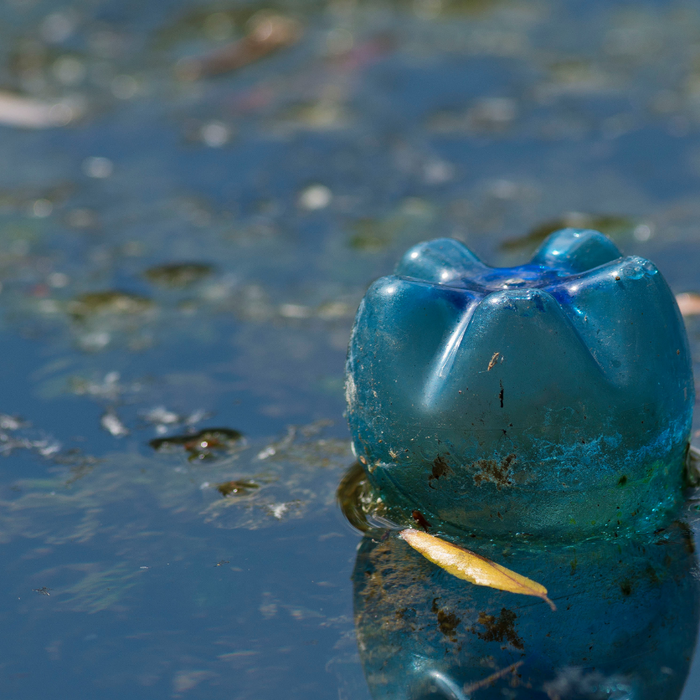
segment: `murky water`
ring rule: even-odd
[[[426,237],[457,236],[493,265],[521,263],[548,233],[563,224],[599,227],[626,252],[654,259],[676,293],[700,291],[700,2],[405,1],[387,2],[185,2],[7,0],[0,8],[0,353],[0,538],[4,564],[0,603],[0,688],[11,699],[116,698],[370,698],[355,640],[352,573],[361,536],[347,524],[335,503],[336,487],[352,462],[343,414],[343,361],[354,310],[372,278],[388,273],[403,250]],[[700,697],[700,659],[694,659],[683,700]],[[686,318],[696,357],[700,361],[700,320]]]

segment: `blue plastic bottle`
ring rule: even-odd
[[[668,285],[653,264],[637,256],[624,257],[613,243],[597,231],[566,229],[551,234],[528,264],[511,268],[488,268],[461,242],[447,238],[417,245],[406,253],[393,274],[373,283],[358,310],[347,359],[347,412],[355,451],[379,497],[408,515],[417,508],[427,519],[451,528],[494,536],[534,535],[545,538],[574,538],[627,531],[653,531],[680,502],[694,399],[691,359],[683,321]]]

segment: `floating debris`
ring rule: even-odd
[[[279,310],[280,315],[285,318],[298,319],[303,319],[311,317],[313,313],[312,309],[307,306],[296,304],[286,303],[280,305]]]
[[[77,103],[73,104],[66,101],[62,102],[46,102],[0,90],[0,124],[11,126],[35,129],[58,127],[67,125],[82,113]]]
[[[292,425],[288,426],[287,431],[284,437],[270,444],[262,450],[256,456],[256,460],[264,460],[284,452],[290,448],[298,437],[309,438],[315,436],[324,428],[333,425],[333,422],[327,419],[321,419],[304,426],[296,426]]]
[[[676,295],[676,301],[679,307],[681,314],[685,317],[694,316],[700,314],[700,295],[693,293],[683,293]]]
[[[379,252],[387,248],[392,242],[400,227],[393,221],[384,222],[369,218],[363,218],[356,221],[353,226],[353,233],[349,240],[349,245],[352,249],[364,252],[370,252],[374,253]]]
[[[416,197],[410,197],[403,200],[396,209],[383,218],[361,218],[351,223],[351,235],[348,242],[350,248],[362,252],[375,253],[383,251],[400,239],[410,238],[414,236],[424,236],[426,228],[435,220],[435,210],[432,204],[424,199]]]
[[[92,614],[111,608],[120,600],[129,589],[136,585],[142,567],[134,571],[131,565],[123,562],[117,564],[107,569],[102,568],[103,564],[96,562],[87,562],[79,564],[69,564],[54,570],[58,573],[63,569],[72,573],[74,578],[78,574],[81,578],[69,587],[61,589],[61,600],[67,610]]]
[[[74,319],[81,320],[100,315],[139,315],[153,308],[153,302],[148,298],[131,293],[114,290],[103,291],[81,294],[68,304],[68,311]]]
[[[50,596],[50,592],[52,589],[45,586],[40,588],[32,589],[33,592],[36,592],[42,595],[49,596]]]
[[[56,440],[41,433],[37,436],[35,431],[31,429],[31,424],[23,421],[18,417],[0,413],[0,455],[9,457],[15,450],[22,449],[32,451],[45,458],[53,458],[61,451],[61,443]],[[21,429],[24,434],[17,435],[13,433]]]
[[[259,60],[276,51],[294,45],[302,36],[302,27],[297,20],[272,12],[261,12],[250,19],[250,32],[243,38],[205,56],[186,59],[178,63],[177,74],[181,79],[190,81],[234,71]]]
[[[171,288],[181,288],[189,286],[207,277],[213,273],[213,266],[203,263],[174,263],[151,267],[145,271],[144,275],[148,281],[159,286]]]
[[[506,250],[517,250],[531,248],[542,242],[553,232],[566,228],[589,229],[597,230],[614,239],[618,239],[622,235],[628,233],[633,234],[637,229],[636,222],[627,217],[612,215],[597,215],[578,212],[569,212],[559,218],[548,221],[532,229],[523,236],[509,239],[501,243],[501,249]]]
[[[178,425],[193,426],[197,423],[211,416],[211,414],[202,409],[198,409],[187,415],[180,414],[170,410],[163,406],[158,406],[144,411],[139,411],[139,416],[146,422],[154,426],[157,434],[164,434],[168,429]]]
[[[477,100],[466,112],[440,111],[428,119],[428,128],[432,131],[438,133],[485,133],[489,134],[505,132],[512,126],[518,115],[518,105],[515,100],[505,97],[490,97]]]
[[[269,504],[266,509],[269,515],[270,515],[277,520],[282,520],[286,518],[303,512],[303,505],[302,501],[296,499],[292,501]]]
[[[82,164],[82,171],[89,177],[97,179],[105,179],[110,177],[114,171],[114,164],[110,159],[103,157],[95,156],[97,157],[89,157],[84,160]]]
[[[298,201],[299,206],[303,209],[311,211],[322,209],[327,207],[330,203],[332,199],[332,192],[327,186],[320,184],[315,184],[309,186],[302,191],[299,196]]]
[[[81,450],[77,448],[73,448],[63,453],[58,453],[52,460],[57,464],[69,467],[69,472],[64,485],[69,486],[92,473],[101,460],[89,454],[83,454]]]
[[[260,460],[264,460],[274,456],[280,452],[285,450],[291,446],[295,439],[297,434],[297,430],[296,426],[289,426],[286,435],[280,440],[273,442],[262,450],[256,455],[256,459]]]
[[[115,437],[123,437],[129,434],[129,431],[119,418],[115,412],[110,410],[105,413],[101,418],[100,423],[101,427]]]
[[[150,446],[157,451],[174,452],[182,448],[189,453],[188,461],[212,459],[220,454],[228,452],[239,446],[243,438],[243,434],[236,430],[225,428],[208,428],[195,433],[154,439],[149,442]]]
[[[81,229],[85,229],[96,228],[99,223],[97,213],[92,210],[84,208],[76,208],[67,212],[65,216],[65,223],[72,228]]]
[[[0,414],[0,430],[16,430],[20,428],[29,425],[19,417],[6,414]]]
[[[328,131],[348,128],[353,116],[344,103],[341,96],[335,95],[328,95],[316,100],[303,101],[296,101],[289,106],[281,110],[270,125],[271,132],[281,136],[300,131]]]
[[[69,380],[69,387],[72,393],[79,395],[85,395],[101,399],[106,399],[112,401],[116,400],[122,394],[128,392],[133,393],[138,392],[142,386],[138,383],[127,385],[120,384],[121,374],[117,371],[110,371],[104,375],[103,379],[95,381],[79,377],[71,377]]]
[[[204,144],[212,148],[217,148],[226,144],[230,139],[232,135],[232,129],[227,125],[218,121],[212,121],[203,125],[199,131],[199,137]]]
[[[217,484],[216,483],[216,488],[222,496],[226,497],[233,496],[241,496],[248,495],[251,491],[259,488],[259,484],[249,480],[233,480]]]
[[[182,421],[182,417],[178,414],[165,408],[164,406],[158,406],[144,412],[141,414],[144,420],[149,423],[155,424],[158,426],[164,426],[177,424]]]

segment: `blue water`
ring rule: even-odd
[[[82,698],[369,698],[355,643],[351,575],[359,539],[335,506],[335,488],[352,461],[344,419],[343,366],[352,317],[369,282],[390,271],[403,250],[426,238],[457,235],[490,265],[520,265],[538,245],[527,233],[573,213],[612,236],[623,252],[654,259],[675,292],[698,292],[700,179],[699,80],[693,52],[700,25],[700,2],[557,3],[553,0],[425,3],[354,3],[122,2],[11,0],[0,7],[0,87],[13,94],[73,111],[66,126],[35,129],[0,124],[0,413],[0,444],[0,542],[4,564],[0,595],[0,689],[12,700]],[[251,13],[267,7],[297,19],[305,32],[296,44],[224,75],[187,84],[176,77],[177,60],[213,50],[239,38]],[[220,426],[243,432],[246,442],[190,462],[186,452],[154,453],[150,439]],[[144,271],[172,262],[207,263],[212,273],[182,289],[153,284]],[[259,487],[241,498],[220,496],[216,483],[252,478]],[[75,315],[86,294],[110,290],[123,293]],[[700,328],[696,317],[687,319],[694,355],[699,358]],[[683,699],[700,697],[697,661]]]

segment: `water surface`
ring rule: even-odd
[[[54,126],[0,125],[0,397],[0,539],[5,566],[0,601],[0,684],[12,699],[113,698],[369,698],[355,642],[351,577],[360,536],[344,520],[335,503],[335,488],[352,461],[343,414],[343,362],[353,314],[369,282],[389,272],[404,249],[425,238],[456,235],[492,265],[520,264],[552,229],[568,224],[601,228],[626,252],[655,260],[676,293],[700,291],[700,95],[698,2],[409,1],[137,2],[12,0],[0,7],[0,78],[4,90],[23,99],[24,121],[44,115]],[[186,80],[181,67],[244,37],[266,9],[294,23],[298,34],[279,49],[218,75]],[[244,436],[206,446],[180,444],[156,452],[151,440],[222,427]],[[694,664],[683,699],[700,695],[700,662]],[[686,319],[696,358],[700,359],[700,328],[696,316]]]

